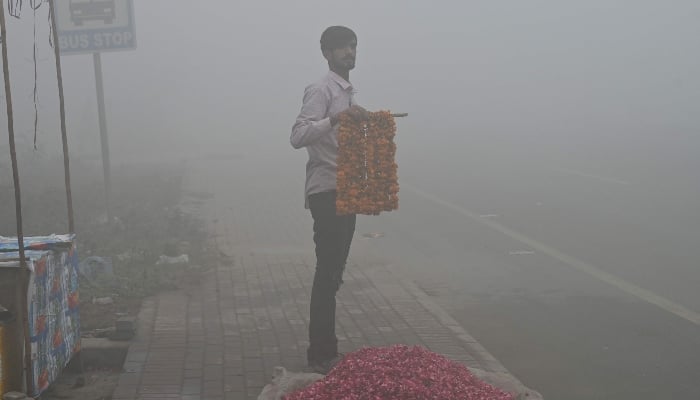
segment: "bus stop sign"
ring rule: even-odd
[[[63,55],[71,54],[94,53],[121,50],[131,50],[136,48],[136,42],[134,22],[133,0],[62,0],[54,2],[56,19],[60,50]]]

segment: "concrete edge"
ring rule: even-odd
[[[129,343],[128,349],[116,387],[112,395],[112,399],[117,400],[124,400],[137,398],[138,389],[150,346],[151,336],[155,322],[158,301],[157,295],[144,299],[136,319],[136,333],[134,338]]]

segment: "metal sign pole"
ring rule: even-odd
[[[101,61],[101,57],[99,52],[95,52],[93,55],[96,84],[98,106],[99,124],[101,143],[104,179],[106,194],[106,208],[108,220],[111,221],[110,199],[111,195],[111,177],[109,151],[109,146],[104,99],[104,94]]]
[[[133,0],[113,0],[96,2],[90,1],[58,1],[52,0],[56,24],[57,42],[60,47],[61,55],[92,53],[93,57],[96,86],[101,147],[105,190],[105,201],[108,220],[112,220],[111,199],[111,171],[109,145],[104,98],[101,59],[101,53],[106,51],[127,50],[132,50],[136,48],[136,43]]]

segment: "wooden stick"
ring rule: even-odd
[[[9,67],[6,22],[3,2],[0,0],[0,28],[1,50],[4,77],[9,143],[12,167],[15,196],[15,201],[18,247],[19,252],[21,284],[18,291],[21,296],[20,303],[23,322],[24,340],[24,367],[26,391],[31,393],[33,386],[31,347],[31,334],[29,330],[28,294],[30,277],[30,271],[28,267],[24,249],[24,241],[21,200],[21,194],[15,143],[14,126],[14,119],[11,92],[11,84],[9,72]]]
[[[69,233],[75,233],[74,222],[74,213],[72,199],[70,172],[70,168],[66,122],[65,107],[60,51],[55,12],[55,0],[49,0],[49,13],[51,28],[53,35],[54,52],[56,68],[59,99],[59,108],[64,164],[64,176],[67,202],[68,216],[68,221]]]

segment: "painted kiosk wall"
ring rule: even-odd
[[[3,357],[6,367],[0,371],[0,388],[5,391],[19,390],[23,387],[22,372],[24,345],[24,316],[28,317],[31,354],[32,387],[26,389],[31,396],[39,396],[59,375],[71,359],[80,349],[80,331],[78,265],[77,253],[74,240],[76,235],[49,235],[51,236],[24,237],[24,247],[30,274],[26,310],[21,309],[21,272],[16,237],[0,237],[0,303],[11,311],[17,318],[12,322],[5,324]]]

